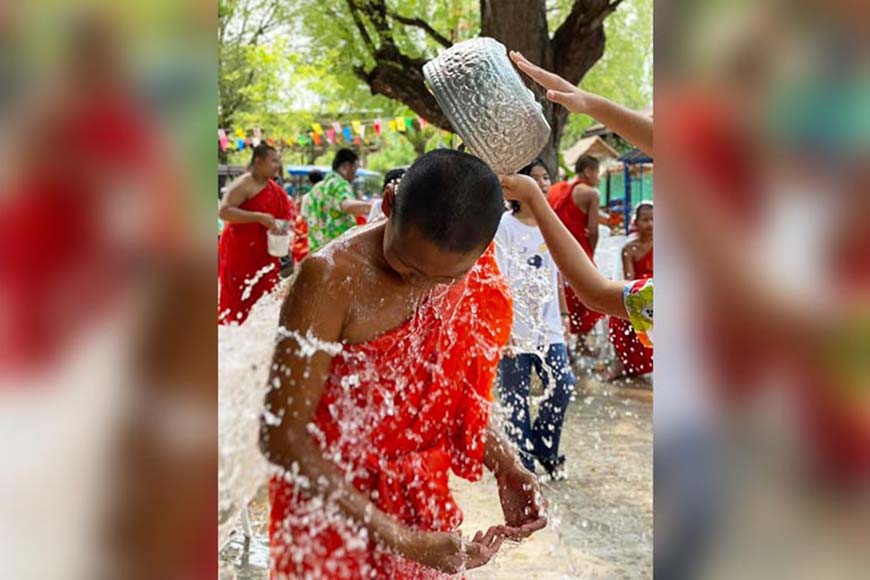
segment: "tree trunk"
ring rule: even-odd
[[[546,2],[542,0],[533,0],[513,2],[506,2],[495,0],[480,0],[481,20],[481,36],[492,37],[506,46],[508,50],[517,50],[534,62],[549,70],[553,69],[553,48],[549,38],[548,25],[546,17]],[[546,99],[545,94],[538,85],[520,73],[526,84],[534,93],[543,108],[544,115],[551,127],[550,140],[540,155],[551,175],[555,175],[558,163],[558,149],[566,119],[564,108],[559,111]]]

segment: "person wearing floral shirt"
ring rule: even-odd
[[[306,196],[302,208],[302,212],[309,227],[310,250],[314,252],[356,225],[356,216],[368,214],[370,203],[355,199],[350,183],[355,179],[358,166],[358,155],[349,149],[340,149],[336,154],[332,164],[333,171],[315,185]]]

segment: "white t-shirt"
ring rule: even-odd
[[[371,223],[376,220],[386,216],[383,212],[382,207],[383,199],[379,198],[377,199],[373,199],[370,211],[367,217],[367,223]]]
[[[514,312],[512,337],[515,348],[520,352],[532,352],[546,346],[565,342],[561,319],[558,282],[558,269],[552,258],[538,227],[524,224],[508,212],[503,215],[495,237],[497,262],[510,287]]]

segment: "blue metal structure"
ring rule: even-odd
[[[285,173],[288,175],[307,176],[310,171],[314,170],[318,170],[325,175],[333,169],[329,166],[301,165],[285,165]],[[362,168],[357,168],[357,176],[362,177],[375,177],[383,174]]]
[[[636,148],[618,157],[623,164],[625,191],[624,204],[623,204],[625,232],[628,236],[630,225],[630,216],[632,208],[631,173],[631,166],[640,164],[642,173],[643,164],[648,164],[653,162],[652,158]],[[642,188],[642,177],[639,184]]]

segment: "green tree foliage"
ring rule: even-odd
[[[391,117],[418,115],[404,102],[373,93],[370,85],[361,78],[360,70],[368,70],[377,65],[365,43],[377,41],[378,30],[367,20],[358,25],[349,6],[367,4],[370,0],[219,0],[220,94],[219,121],[223,127],[262,127],[269,136],[294,138],[310,130],[311,123],[338,120],[344,124],[356,119],[370,120],[379,117],[386,123]],[[652,0],[625,0],[605,22],[608,48],[580,85],[632,107],[645,108],[651,103]],[[436,56],[445,46],[480,35],[481,19],[479,0],[388,0],[385,5],[394,43],[408,57],[427,59]],[[366,158],[370,167],[388,168],[410,163],[421,153],[448,142],[444,132],[430,126],[425,131],[394,134],[384,130],[383,148],[396,150],[371,153]],[[547,0],[547,20],[551,35],[569,16],[575,0]],[[569,116],[562,143],[569,147],[591,122],[586,116]],[[305,150],[284,154],[296,162],[307,161]],[[246,153],[230,154],[230,161],[246,158]],[[339,144],[317,155],[329,157]]]

